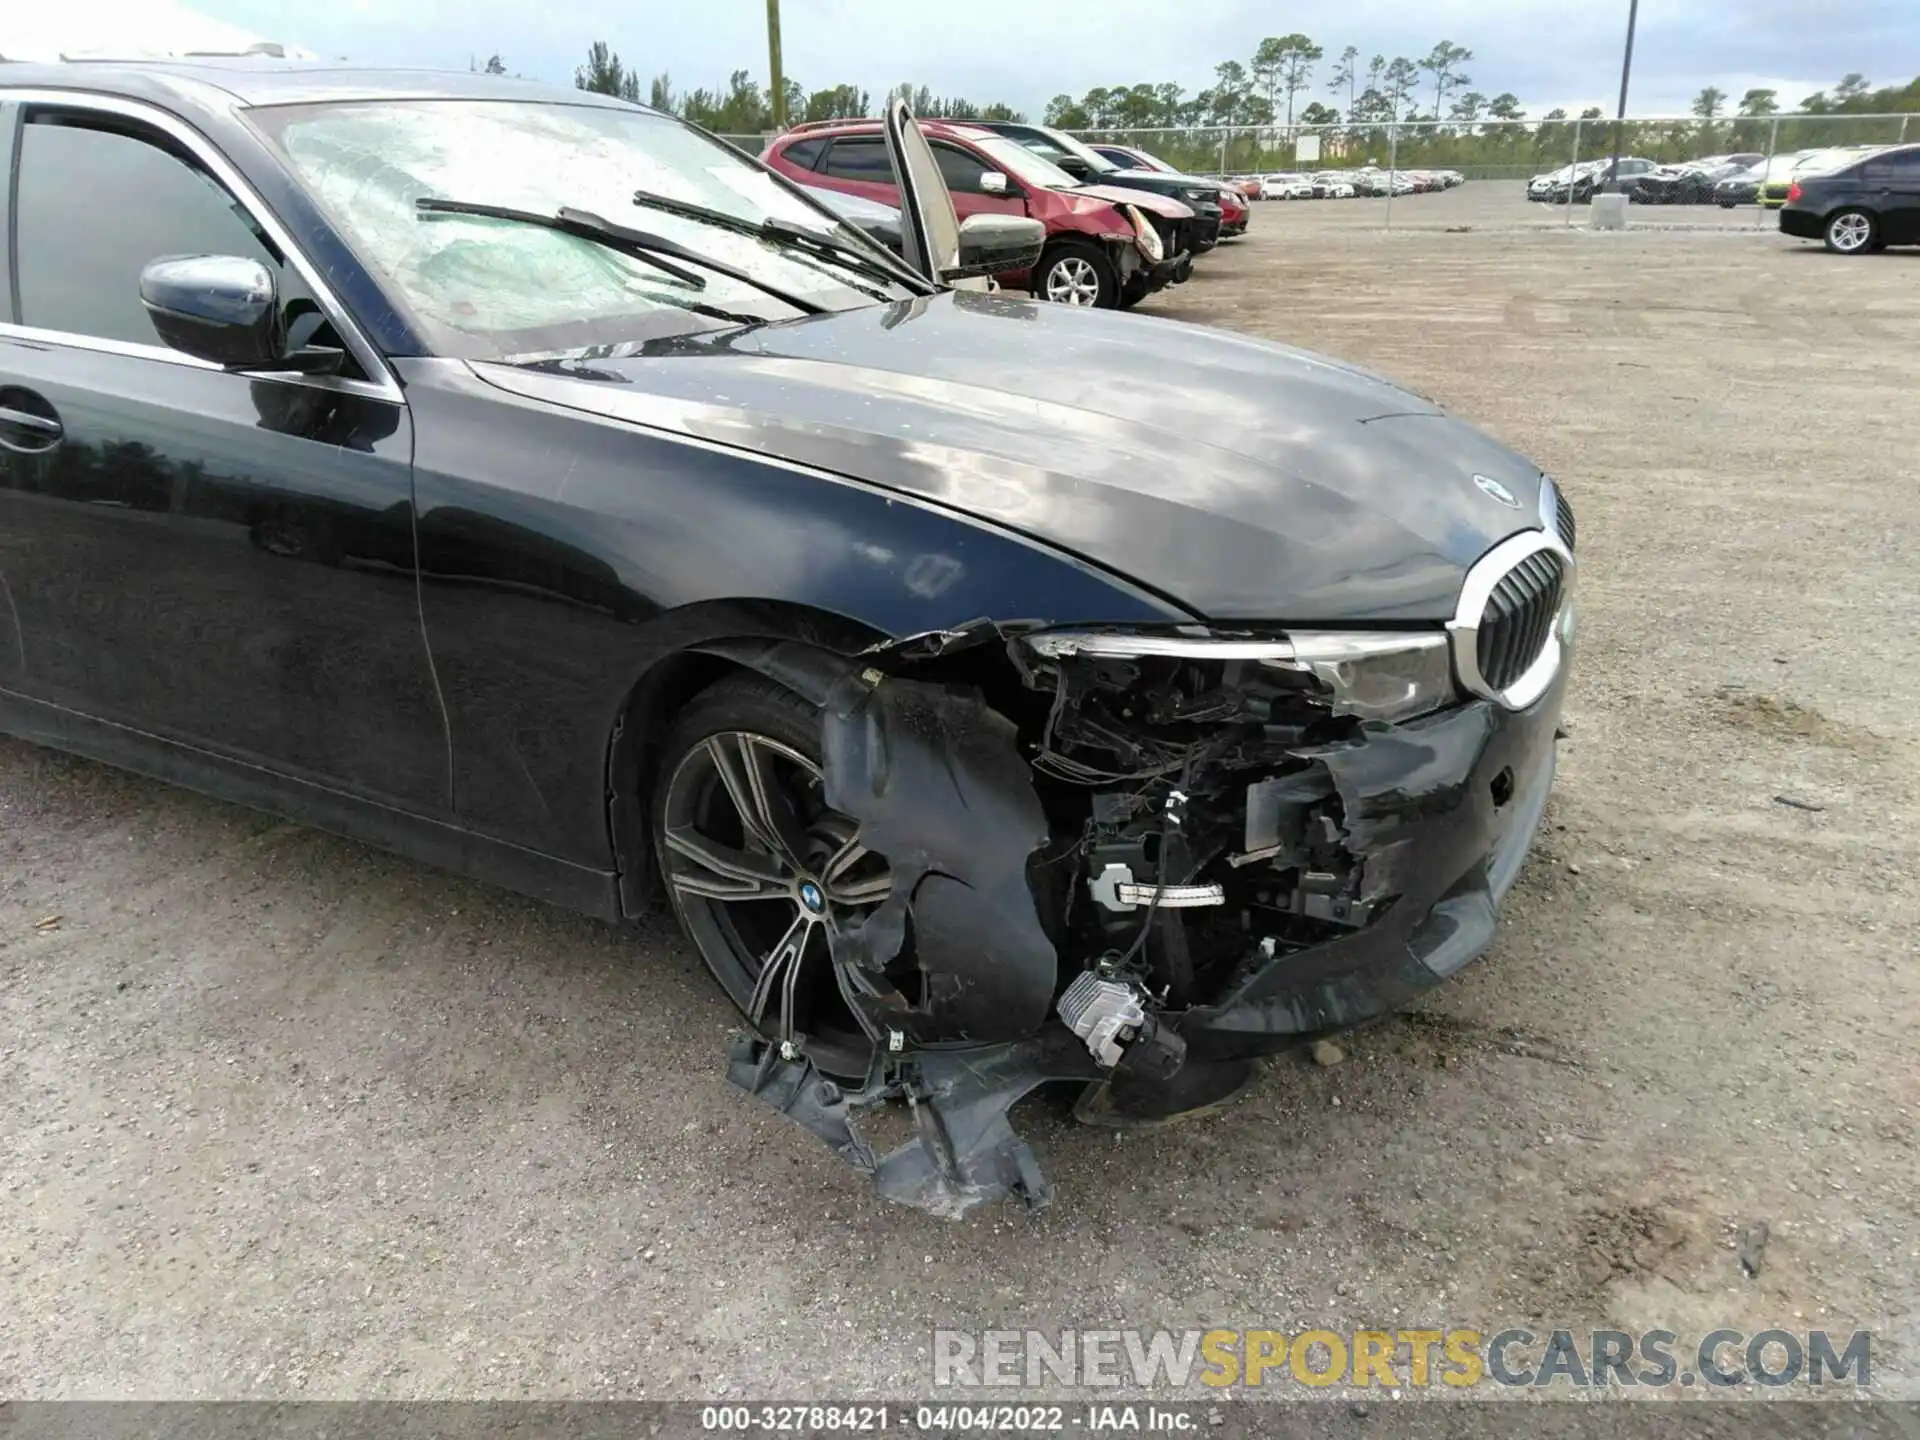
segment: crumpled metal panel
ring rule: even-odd
[[[831,922],[828,933],[835,961],[853,972],[864,1010],[879,1030],[896,1027],[916,1042],[1012,1040],[1032,1035],[1047,1019],[1056,982],[1058,954],[1042,923],[1027,874],[1028,856],[1048,840],[1048,826],[1012,723],[969,690],[869,674],[834,690],[823,718],[823,767],[828,805],[858,821],[862,843],[888,858],[894,878],[892,894],[880,907],[851,923]],[[917,974],[902,972],[908,955]]]

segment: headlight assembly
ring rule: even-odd
[[[1266,638],[1211,634],[1194,627],[1180,632],[1147,634],[1092,630],[1043,631],[1023,637],[1027,647],[1040,656],[1057,659],[1075,655],[1224,662],[1239,661],[1310,674],[1320,683],[1332,711],[1365,720],[1403,721],[1441,709],[1457,700],[1448,637],[1441,632],[1294,631]]]
[[[1132,206],[1126,206],[1126,212],[1134,228],[1136,246],[1150,264],[1159,264],[1165,257],[1165,247],[1157,230],[1141,211]]]
[[[1335,710],[1364,719],[1392,721],[1409,719],[1444,707],[1457,699],[1447,638],[1436,633],[1327,632],[1292,632],[1295,665],[1315,675],[1332,693]]]

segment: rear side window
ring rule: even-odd
[[[894,183],[892,164],[883,139],[876,137],[843,138],[833,141],[823,168],[826,174],[839,178],[876,184],[890,185]]]
[[[162,344],[138,298],[139,275],[148,261],[165,256],[207,253],[259,259],[278,274],[285,299],[291,277],[225,188],[158,137],[135,131],[95,128],[72,117],[38,117],[23,128],[19,161],[16,219],[16,255],[22,323],[31,327],[156,346]],[[295,282],[291,293],[305,294]]]
[[[1909,184],[1920,183],[1920,150],[1909,150],[1875,156],[1868,160],[1863,168],[1866,179],[1876,183],[1896,183]]]
[[[810,170],[816,169],[821,155],[828,142],[820,138],[810,138],[795,141],[789,144],[781,151],[782,157],[795,166]]]

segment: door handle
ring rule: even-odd
[[[0,393],[0,445],[20,453],[35,453],[51,449],[61,441],[65,432],[52,407],[37,396],[18,390],[11,389]]]

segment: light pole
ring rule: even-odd
[[[782,64],[779,0],[767,0],[767,26],[771,79],[769,100],[773,124],[776,131],[785,130],[787,123],[787,107]]]
[[[1638,0],[1630,0],[1629,18],[1624,52],[1616,122],[1614,127],[1612,159],[1605,188],[1611,192],[1617,192],[1622,188],[1619,175],[1619,169],[1635,32],[1637,21]]]

